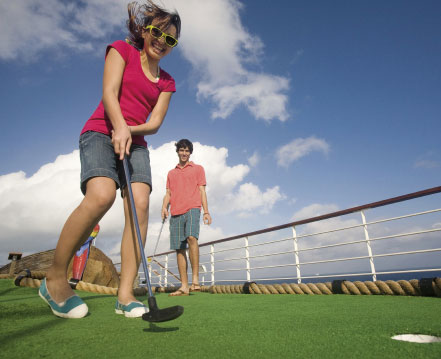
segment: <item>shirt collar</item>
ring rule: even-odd
[[[175,168],[182,169],[183,169],[189,166],[194,166],[194,162],[193,161],[189,161],[189,163],[188,161],[184,167],[180,167],[179,163],[177,164]]]

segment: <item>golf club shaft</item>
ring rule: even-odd
[[[148,296],[153,298],[153,294],[151,286],[150,279],[148,274],[148,270],[147,261],[145,256],[144,249],[142,242],[141,237],[138,220],[133,195],[130,179],[130,175],[127,158],[128,157],[124,156],[123,163],[124,171],[126,180],[126,184],[128,189],[129,195],[129,200],[132,211],[134,222],[135,224],[136,234],[140,251],[145,276],[148,289]]]
[[[153,257],[151,258],[154,258],[156,253],[157,248],[159,241],[162,231],[165,221],[165,217],[162,221],[162,222],[159,233],[157,241],[155,247],[153,254]]]

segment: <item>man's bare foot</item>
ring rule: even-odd
[[[200,292],[201,290],[200,284],[198,283],[193,283],[190,288],[190,292]]]
[[[189,295],[189,291],[187,287],[187,289],[185,289],[181,287],[181,288],[176,291],[169,294],[169,296],[187,296]]]

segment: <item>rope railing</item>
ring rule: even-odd
[[[213,294],[285,294],[328,295],[335,294],[358,295],[388,295],[411,296],[434,296],[441,297],[441,278],[436,277],[434,278],[415,279],[408,281],[404,280],[394,281],[390,280],[386,281],[360,281],[334,280],[333,282],[317,283],[304,283],[258,284],[254,282],[247,282],[242,285],[223,285],[201,286],[201,291]],[[32,271],[26,270],[15,277],[15,285],[25,287],[39,288],[42,280],[46,274],[45,272]],[[107,287],[79,281],[76,287],[78,290],[96,293],[117,296],[118,288]],[[154,292],[159,293],[163,293],[175,291],[178,287],[155,287]],[[134,294],[138,296],[143,296],[147,294],[146,288],[134,288]]]
[[[216,285],[208,287],[204,287],[204,290],[213,294],[292,294],[323,295],[339,294],[354,295],[389,295],[412,296],[434,296],[441,297],[441,278],[426,278],[419,280],[415,279],[408,281],[404,280],[394,281],[390,280],[386,281],[358,281],[352,282],[345,280],[336,280],[332,282],[320,283],[301,283],[297,284],[293,283],[271,284],[258,284],[254,282],[248,282],[243,285]]]
[[[39,288],[41,284],[41,280],[45,278],[47,272],[39,271],[33,271],[25,270],[18,274],[15,278],[14,282],[16,286]],[[111,295],[116,296],[118,292],[118,288],[110,287],[103,286],[85,282],[80,280],[76,285],[75,289],[83,291],[101,294]],[[139,288],[134,288],[134,294],[141,296],[146,294],[147,292],[146,288],[142,287],[137,287]]]

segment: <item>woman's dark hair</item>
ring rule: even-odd
[[[191,141],[187,139],[182,139],[175,143],[176,148],[176,152],[177,152],[182,148],[188,148],[190,152],[190,155],[193,151],[193,145]]]
[[[136,1],[128,4],[128,14],[129,18],[126,23],[129,31],[128,40],[138,48],[142,49],[144,45],[144,40],[142,36],[144,27],[152,24],[153,20],[156,20],[156,26],[164,31],[172,25],[176,26],[176,35],[179,39],[181,28],[181,22],[180,17],[176,10],[173,12],[169,12],[157,5],[151,0],[146,0],[146,4],[140,4]]]

